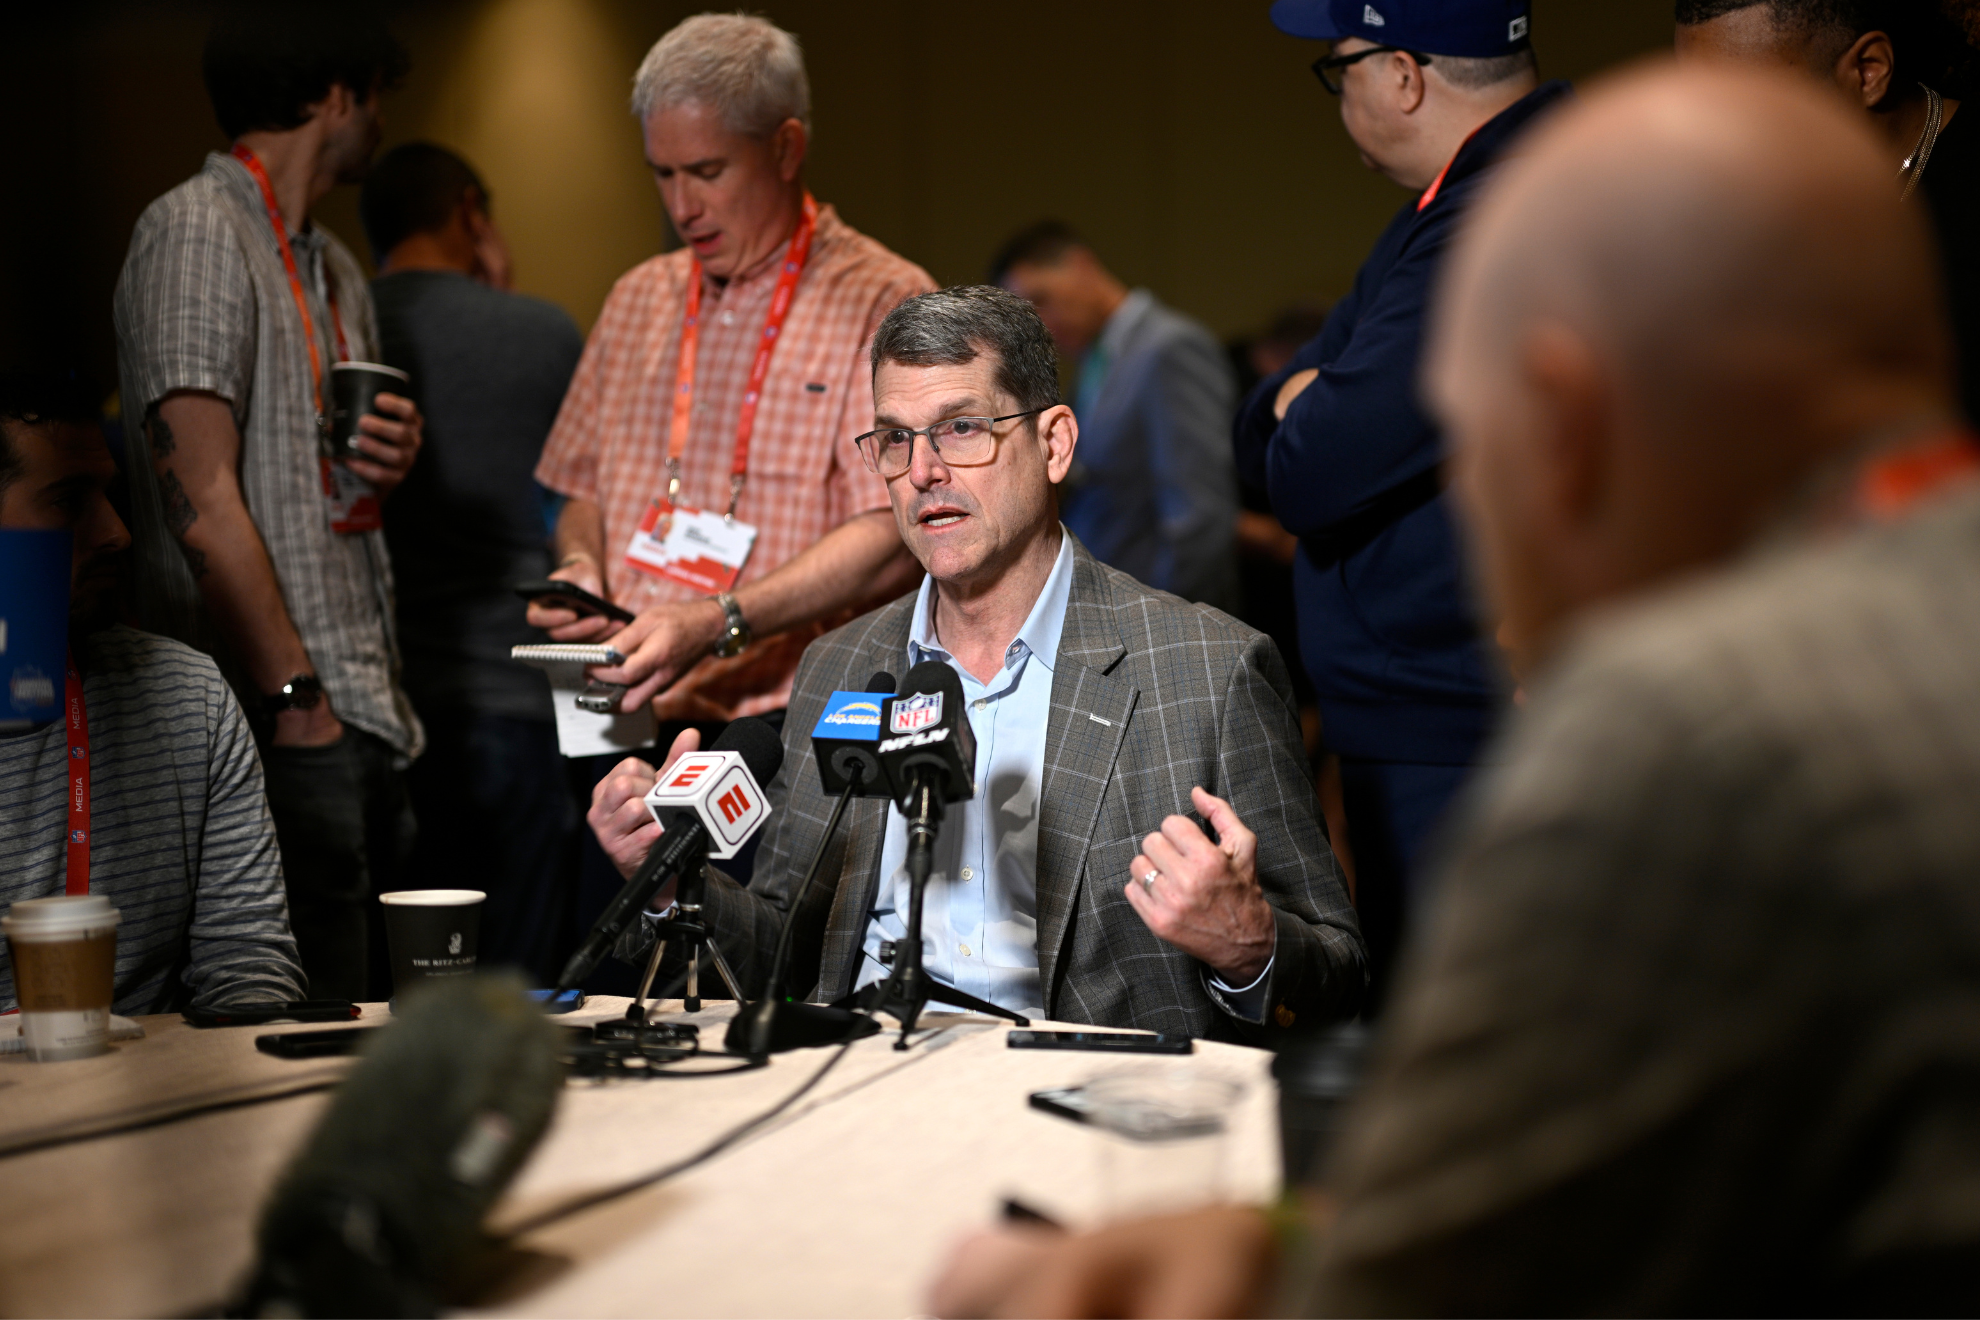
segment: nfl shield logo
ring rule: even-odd
[[[939,723],[942,717],[943,694],[937,692],[916,694],[896,699],[891,711],[890,728],[893,734],[911,733]]]

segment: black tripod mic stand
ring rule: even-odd
[[[878,984],[868,1011],[892,1013],[901,1023],[901,1033],[893,1048],[903,1052],[925,1006],[932,1001],[1006,1019],[1020,1026],[1030,1026],[1029,1018],[935,980],[923,968],[922,914],[925,892],[932,867],[933,849],[943,805],[936,790],[935,774],[918,766],[907,799],[907,847],[904,861],[910,884],[909,912],[904,939],[898,943],[895,964],[887,981]]]
[[[701,918],[706,881],[704,848],[702,855],[690,859],[678,883],[675,913],[655,926],[656,941],[637,993],[625,1016],[628,1022],[642,1027],[647,1024],[649,992],[670,942],[681,941],[687,950],[688,964],[684,1010],[689,1013],[699,1012],[702,1006],[699,990],[700,963],[704,950],[740,1010],[744,1000],[740,985],[722,952]]]

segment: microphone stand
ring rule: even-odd
[[[865,779],[865,767],[855,761],[846,775],[846,785],[837,799],[826,828],[806,872],[789,901],[764,995],[758,1003],[744,1004],[732,1022],[725,1043],[731,1052],[757,1057],[796,1048],[842,1042],[878,1033],[879,1025],[868,1015],[828,1005],[784,1001],[782,991],[800,908],[818,874],[850,800],[858,795]]]
[[[906,869],[910,883],[909,913],[904,939],[896,943],[896,960],[888,980],[877,985],[869,1010],[894,1013],[902,1027],[894,1048],[903,1052],[923,1010],[930,1001],[1006,1019],[1020,1026],[1030,1026],[1029,1019],[1009,1009],[971,995],[933,979],[923,968],[922,913],[942,807],[936,788],[935,775],[926,768],[918,768],[908,795]]]
[[[676,911],[655,926],[656,941],[634,1000],[626,1011],[626,1020],[637,1026],[647,1025],[647,997],[669,943],[678,939],[687,947],[688,971],[683,1008],[693,1014],[703,1007],[699,992],[700,961],[704,949],[738,1006],[744,998],[738,982],[722,952],[701,920],[706,881],[705,870],[706,845],[704,841],[682,870],[677,887]]]

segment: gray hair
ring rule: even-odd
[[[788,119],[797,118],[810,131],[810,88],[797,38],[760,16],[706,13],[687,18],[664,35],[649,51],[635,75],[631,105],[634,114],[643,121],[656,111],[686,103],[698,103],[716,110],[730,131],[753,137],[767,137]]]
[[[870,355],[874,374],[884,362],[909,366],[964,365],[986,351],[998,357],[994,382],[1025,411],[1048,408],[1060,403],[1057,359],[1053,341],[1032,303],[998,286],[960,286],[914,296],[897,305],[879,324]]]
[[[1432,55],[1431,67],[1439,71],[1446,82],[1458,89],[1472,91],[1481,90],[1523,76],[1538,76],[1537,56],[1530,45],[1511,53],[1489,57],[1456,57]]]

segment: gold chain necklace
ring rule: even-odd
[[[1920,83],[1927,99],[1927,116],[1918,141],[1912,152],[1902,163],[1900,169],[1905,182],[1902,198],[1908,199],[1921,179],[1943,125],[1943,96],[1933,88]]]

